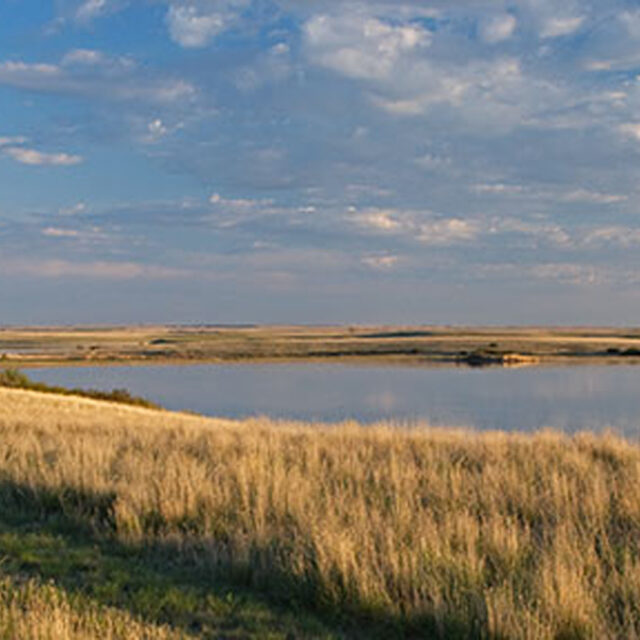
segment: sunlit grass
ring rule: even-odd
[[[570,437],[551,432],[525,435],[359,426],[315,427],[256,419],[237,423],[26,392],[0,390],[0,506],[5,514],[32,513],[29,517],[83,532],[100,545],[111,544],[147,568],[169,562],[175,571],[199,576],[189,584],[162,576],[167,588],[204,590],[224,582],[261,594],[293,611],[315,611],[345,635],[356,635],[359,627],[364,637],[635,638],[640,632],[640,447],[611,435]],[[136,616],[146,611],[130,599],[118,597],[117,591],[104,601]],[[9,576],[18,570],[13,553],[0,538],[0,553],[9,556]],[[153,624],[169,623],[179,616],[145,612]],[[36,560],[37,573],[55,577],[58,571],[44,572],[44,561]]]
[[[18,369],[10,368],[0,369],[0,387],[36,391],[44,393],[53,393],[59,395],[65,395],[78,396],[148,408],[159,409],[159,406],[143,398],[131,395],[127,389],[114,389],[110,391],[103,391],[92,389],[70,389],[63,387],[50,385],[33,380],[26,374]]]

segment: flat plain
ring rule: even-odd
[[[243,362],[262,360],[374,360],[400,364],[445,365],[500,365],[626,363],[640,363],[640,329],[544,327],[517,328],[413,326],[409,327],[361,326],[342,327],[260,326],[219,327],[215,326],[146,326],[142,327],[76,327],[0,328],[0,360],[7,366],[67,365],[128,363]]]

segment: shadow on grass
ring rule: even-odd
[[[188,550],[167,542],[139,545],[117,540],[113,514],[114,495],[85,492],[69,489],[34,488],[5,481],[0,483],[0,573],[21,580],[30,577],[53,582],[72,597],[88,598],[98,604],[126,610],[146,622],[169,625],[188,636],[225,639],[256,638],[378,638],[382,639],[455,638],[484,638],[496,640],[487,634],[485,616],[479,616],[476,626],[434,610],[433,615],[419,619],[400,618],[380,611],[374,614],[352,607],[337,608],[324,602],[321,585],[288,574],[271,572],[268,581],[257,581],[249,566],[209,570],[196,549]]]

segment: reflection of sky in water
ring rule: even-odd
[[[251,365],[214,365],[40,369],[29,372],[33,378],[62,385],[107,389],[123,387],[173,409],[187,409],[211,415],[239,417],[259,414],[285,418],[331,421],[352,418],[368,422],[383,419],[406,421],[423,420],[435,425],[467,425],[482,429],[528,430],[550,426],[570,431],[610,427],[628,434],[640,434],[640,366],[500,369],[435,368],[336,365],[332,364],[255,364]]]
[[[385,414],[385,415],[391,413],[393,409],[397,408],[398,404],[397,396],[392,391],[381,391],[383,392],[373,393],[364,397],[364,405],[371,409],[379,410]]]

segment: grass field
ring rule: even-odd
[[[478,434],[441,430],[402,431],[385,425],[366,429],[354,424],[320,427],[256,420],[238,423],[29,391],[0,389],[0,637],[13,638],[518,638],[637,638],[640,634],[640,447],[612,436],[579,435],[571,438],[550,432],[532,435]]]
[[[245,362],[259,360],[375,360],[395,363],[441,365],[504,365],[612,363],[640,363],[640,330],[608,328],[553,328],[429,327],[297,327],[124,327],[102,328],[0,328],[0,365],[21,367],[53,364],[147,363],[152,362]]]

